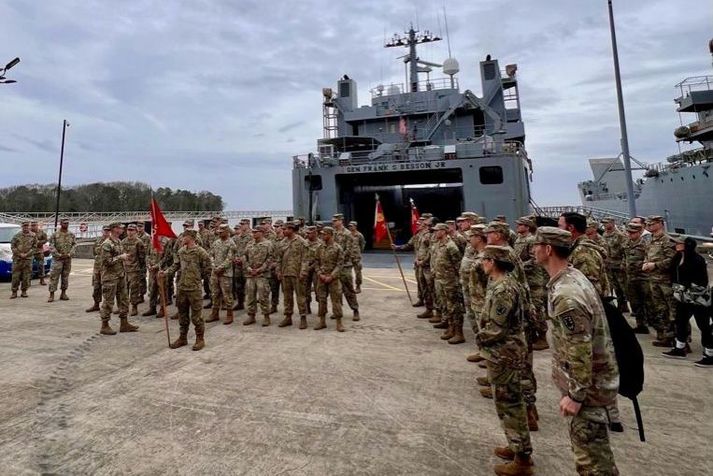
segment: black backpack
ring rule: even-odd
[[[639,430],[640,441],[645,441],[643,425],[637,397],[643,389],[644,381],[644,355],[637,338],[624,316],[612,302],[611,297],[602,300],[615,352],[616,359],[620,375],[619,394],[632,400]]]

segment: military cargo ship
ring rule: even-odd
[[[338,80],[336,90],[324,87],[322,95],[323,137],[317,140],[317,151],[293,157],[293,209],[295,216],[305,216],[308,221],[327,220],[335,213],[343,213],[348,220],[356,220],[371,245],[375,197],[378,192],[386,216],[397,236],[410,234],[410,198],[420,210],[430,212],[443,220],[457,216],[461,211],[470,210],[490,217],[501,214],[513,219],[529,212],[532,165],[525,147],[525,132],[518,89],[517,65],[509,64],[502,71],[497,60],[488,55],[479,64],[483,95],[478,96],[470,90],[461,91],[458,80],[459,62],[450,55],[441,65],[419,59],[416,47],[442,40],[426,30],[423,34],[412,27],[402,36],[396,35],[384,45],[388,48],[406,48],[406,54],[402,57],[407,70],[406,83],[381,84],[371,90],[370,104],[359,106],[356,81],[347,75]],[[442,68],[444,78],[430,78],[435,68]]]
[[[667,158],[665,163],[653,165],[637,163],[644,174],[634,182],[634,195],[638,215],[664,215],[669,231],[707,237],[713,235],[713,161],[713,76],[688,77],[675,86],[675,101],[682,125],[673,132],[678,143],[699,143],[700,147],[680,152]],[[598,158],[589,160],[594,179],[578,184],[582,204],[587,207],[618,212],[628,212],[628,200],[624,167],[620,158]],[[695,115],[695,120],[689,123],[685,117]],[[713,39],[708,46],[713,57]]]

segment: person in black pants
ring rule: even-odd
[[[686,359],[686,345],[690,332],[689,321],[692,314],[702,334],[703,358],[694,364],[699,367],[713,368],[713,335],[711,325],[711,308],[695,304],[685,303],[676,301],[675,335],[675,347],[669,351],[663,353],[664,357]],[[697,244],[696,240],[687,236],[684,240],[678,241],[676,245],[676,254],[672,263],[672,282],[689,288],[692,284],[707,287],[708,283],[707,265],[705,260],[696,250]]]

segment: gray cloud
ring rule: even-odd
[[[105,180],[144,180],[155,186],[208,189],[224,196],[230,208],[283,208],[291,206],[291,156],[313,150],[322,134],[321,88],[332,86],[345,73],[358,81],[360,103],[368,102],[368,89],[379,83],[403,82],[402,51],[382,48],[384,36],[403,31],[411,21],[437,32],[440,3],[423,0],[340,2],[315,1],[279,2],[216,0],[182,3],[126,0],[118,12],[113,4],[97,0],[41,2],[10,0],[0,3],[0,41],[7,55],[23,58],[11,74],[19,83],[1,87],[0,161],[22,154],[24,167],[11,170],[0,179],[0,185],[55,181],[62,119],[73,122],[67,138],[65,178],[68,184]],[[529,153],[535,165],[534,197],[541,204],[576,202],[576,182],[588,178],[587,157],[617,155],[619,138],[605,2],[573,2],[569,0],[448,0],[452,50],[461,63],[460,86],[480,92],[477,62],[489,52],[506,64],[518,62]],[[713,5],[707,2],[705,14],[692,15],[668,0],[632,0],[616,4],[632,153],[643,161],[658,162],[677,150],[671,132],[679,124],[673,101],[673,85],[685,77],[710,72],[707,44]],[[440,62],[447,56],[446,41],[420,49],[422,59]]]

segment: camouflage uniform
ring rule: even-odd
[[[138,225],[137,237],[142,241],[144,253],[142,264],[144,265],[139,270],[139,284],[140,294],[142,298],[147,292],[147,262],[149,253],[152,247],[151,240],[151,235],[145,232],[142,224]]]
[[[354,262],[357,260],[358,250],[358,245],[356,241],[351,235],[347,229],[343,228],[340,230],[334,230],[334,240],[341,248],[343,252],[343,261],[340,270],[340,277],[342,293],[349,306],[354,312],[358,314],[359,308],[354,287],[352,270]]]
[[[626,300],[626,272],[624,265],[625,246],[628,239],[624,234],[614,228],[612,231],[605,231],[603,238],[605,242],[608,256],[606,262],[609,280],[616,296],[620,307],[624,308]]]
[[[433,272],[435,279],[435,288],[436,294],[443,320],[456,327],[463,325],[463,300],[462,293],[459,281],[459,271],[461,258],[461,254],[457,246],[451,238],[447,237],[441,241],[435,240],[432,260]]]
[[[363,267],[362,264],[362,254],[365,249],[366,241],[364,235],[357,230],[353,236],[355,240],[357,245],[356,249],[357,253],[356,258],[354,264],[355,284],[358,289],[360,289],[363,281],[362,272]]]
[[[129,256],[125,263],[126,278],[128,289],[130,305],[137,306],[141,300],[141,270],[146,268],[145,260],[146,252],[143,241],[136,236],[132,237],[127,237],[122,240],[122,245],[123,249]]]
[[[572,242],[572,251],[569,257],[569,262],[575,268],[582,272],[593,285],[600,297],[608,296],[610,288],[603,256],[606,251],[584,235],[581,235]]]
[[[480,353],[487,361],[488,377],[491,383],[497,413],[508,441],[508,446],[514,453],[531,454],[532,449],[525,405],[521,385],[521,372],[524,368],[527,355],[527,345],[523,330],[526,307],[524,290],[511,274],[507,273],[504,277],[488,286],[480,319],[479,329],[476,339],[480,347]]]
[[[316,271],[318,275],[325,274],[331,275],[333,279],[330,283],[325,283],[318,279],[317,294],[317,298],[319,305],[318,315],[321,319],[327,314],[327,298],[330,298],[332,305],[332,315],[338,319],[342,319],[342,284],[340,277],[341,271],[341,267],[344,262],[344,254],[342,249],[334,240],[328,244],[324,243],[317,247],[315,261]]]
[[[103,242],[108,238],[101,236],[94,241],[93,248],[93,253],[94,259],[92,277],[92,286],[93,290],[92,295],[93,301],[98,305],[102,302],[102,297],[101,263],[101,251]]]
[[[305,259],[304,257],[302,268],[302,273],[303,290],[305,297],[306,310],[311,312],[310,308],[312,292],[314,291],[316,296],[318,285],[318,276],[316,268],[316,262],[317,250],[321,243],[319,239],[315,239],[314,241],[306,240]]]
[[[534,235],[530,234],[524,235],[518,235],[514,247],[515,253],[522,263],[524,273],[529,290],[529,297],[532,304],[528,317],[528,321],[531,327],[530,333],[533,341],[545,337],[547,330],[546,312],[547,296],[546,285],[548,280],[548,276],[546,270],[535,262],[533,248],[535,240]]]
[[[673,326],[675,319],[675,306],[673,300],[670,269],[672,260],[676,252],[674,245],[669,235],[661,232],[658,236],[653,235],[651,241],[647,247],[645,261],[655,263],[655,269],[646,273],[649,286],[649,293],[648,308],[646,313],[657,333],[658,340],[672,339],[674,335]]]
[[[296,234],[292,239],[285,239],[277,257],[278,271],[281,277],[283,296],[284,315],[288,317],[292,316],[294,309],[294,301],[296,298],[298,311],[300,316],[306,316],[306,301],[303,282],[300,278],[303,262],[306,256],[307,250],[307,243],[305,239]]]
[[[11,241],[11,247],[13,263],[12,272],[12,280],[11,289],[14,294],[20,287],[24,295],[29,287],[32,271],[32,266],[33,254],[36,248],[36,235],[28,230],[27,232],[21,231],[14,236]],[[26,255],[20,258],[20,254]]]
[[[267,240],[271,245],[271,255],[273,259],[268,277],[268,284],[270,307],[270,312],[276,312],[278,305],[279,307],[280,287],[280,282],[277,276],[277,264],[274,258],[278,254],[284,238],[279,237],[274,231],[270,234],[270,238]]]
[[[627,297],[630,304],[632,313],[636,319],[637,326],[652,325],[647,315],[647,303],[649,292],[649,284],[646,273],[642,272],[642,266],[646,259],[647,243],[640,237],[636,240],[632,240],[628,237],[625,243],[624,258],[624,268],[626,273]]]
[[[50,272],[50,279],[49,292],[53,294],[56,290],[61,276],[61,289],[63,292],[67,290],[69,283],[69,276],[71,269],[72,258],[76,245],[76,239],[74,234],[70,232],[65,232],[60,229],[51,236],[50,241],[50,249],[52,254],[53,260],[52,266]]]
[[[548,284],[548,312],[552,325],[553,359],[553,380],[563,396],[568,396],[573,400],[582,404],[580,411],[570,421],[570,437],[578,473],[589,475],[618,475],[609,441],[607,408],[615,403],[619,382],[619,374],[605,313],[602,306],[598,290],[581,272],[570,266],[552,278]]]
[[[245,287],[246,283],[245,266],[242,262],[234,265],[233,288],[234,295],[237,300],[239,307],[242,308],[245,300]],[[242,258],[249,243],[252,242],[252,237],[249,231],[242,233],[238,233],[232,238],[236,245],[236,258]]]
[[[234,241],[229,236],[224,240],[221,238],[216,239],[209,247],[209,254],[212,258],[213,266],[210,278],[211,300],[213,305],[213,309],[220,309],[221,305],[221,300],[232,312],[233,300],[233,293],[232,289],[233,279],[233,262],[236,257],[237,247]]]
[[[194,325],[197,335],[203,335],[205,329],[202,314],[202,278],[210,273],[211,267],[210,255],[200,246],[188,247],[183,245],[177,252],[175,261],[168,270],[172,273],[180,273],[176,286],[176,305],[178,310],[180,331],[184,336],[187,332],[191,321]]]
[[[260,241],[254,241],[247,246],[242,260],[244,264],[246,273],[246,288],[247,310],[249,315],[255,315],[259,303],[262,315],[269,315],[270,310],[268,301],[269,297],[269,287],[268,280],[271,273],[272,258],[273,247],[268,240],[264,239]],[[255,276],[251,276],[248,272],[248,268],[259,271]]]
[[[149,245],[149,247],[146,262],[146,268],[147,266],[149,280],[147,289],[149,297],[149,306],[153,311],[159,304],[159,285],[157,273],[161,267],[162,259],[163,261],[164,251],[158,251],[153,246]]]
[[[465,248],[465,251],[461,260],[459,271],[459,278],[463,296],[465,312],[468,319],[473,323],[474,315],[470,301],[470,284],[471,272],[477,251],[468,243]]]
[[[38,230],[34,232],[37,240],[36,246],[34,254],[34,261],[38,263],[38,275],[42,280],[45,276],[45,259],[43,248],[44,244],[48,241],[47,233],[43,230],[38,229]]]
[[[474,333],[478,332],[481,313],[484,305],[488,282],[488,278],[484,271],[482,263],[483,255],[482,251],[476,253],[473,260],[469,280],[469,292],[470,296],[469,300],[473,317],[472,324],[472,329]]]
[[[404,250],[415,250],[415,255],[414,270],[417,283],[418,299],[424,303],[425,307],[429,310],[434,310],[434,301],[433,279],[431,273],[430,255],[431,249],[431,234],[426,230],[420,230],[417,234],[413,235],[407,243],[400,248]]]
[[[165,270],[165,280],[167,299],[170,303],[172,300],[175,293],[174,290],[174,281],[175,273],[170,272],[168,271],[174,262],[174,249],[177,239],[173,238],[169,238],[164,245],[164,249],[160,267],[161,269]]]
[[[101,265],[102,303],[100,317],[103,322],[109,322],[115,299],[118,306],[120,319],[126,318],[128,314],[128,296],[124,261],[118,257],[124,253],[122,242],[111,237],[102,242],[100,259]]]
[[[451,238],[456,245],[461,255],[463,255],[468,244],[468,240],[463,233],[456,231],[450,235]]]

